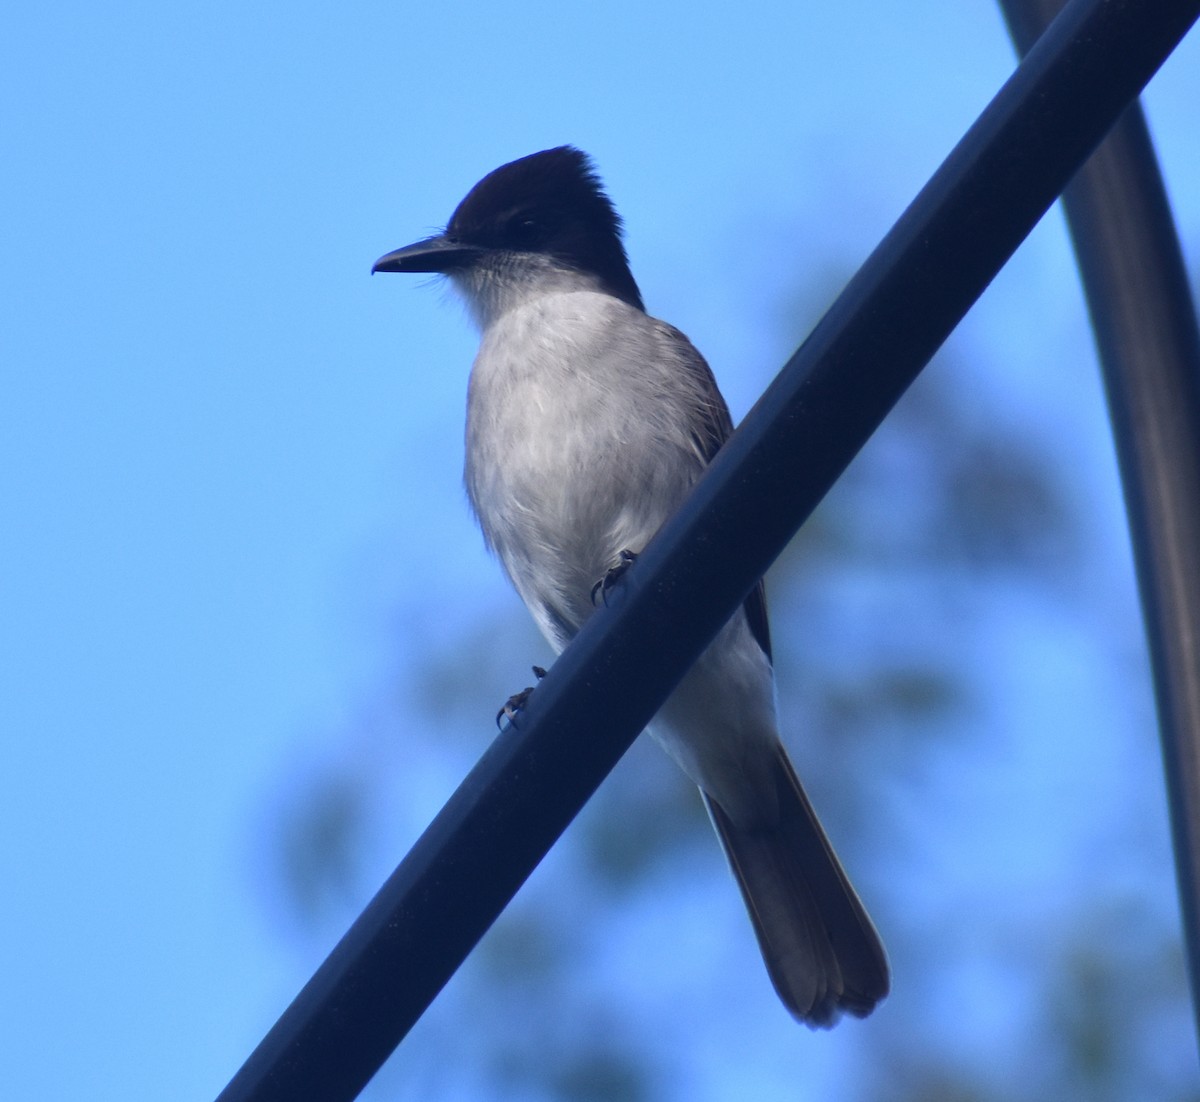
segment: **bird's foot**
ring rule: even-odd
[[[616,562],[592,588],[590,593],[592,604],[596,606],[599,597],[607,606],[609,592],[637,559],[638,555],[627,548],[620,551]]]
[[[496,716],[496,723],[499,728],[503,719],[507,719],[510,723],[514,721],[517,713],[524,707],[535,688],[530,686],[509,697]],[[540,666],[534,665],[532,671],[539,682],[546,674],[546,670]]]

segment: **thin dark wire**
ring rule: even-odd
[[[1200,0],[1072,0],[846,289],[715,459],[687,502],[646,548],[616,590],[614,605],[599,610],[535,689],[516,729],[503,731],[415,846],[221,1095],[222,1102],[346,1102],[356,1096],[424,1010],[704,648],[740,604],[918,373],[1200,13]]]
[[[1200,455],[1200,331],[1170,207],[1141,108],[1134,103],[1065,191],[1064,204],[1079,263],[1101,359],[1125,497],[1153,670],[1194,1011],[1200,1007]],[[1061,6],[1059,0],[1000,0],[1019,51],[1028,50]]]

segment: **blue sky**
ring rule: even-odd
[[[0,644],[0,858],[6,901],[0,914],[0,1096],[15,1098],[212,1097],[321,958],[322,946],[283,933],[259,887],[273,802],[295,759],[321,761],[326,732],[346,723],[396,663],[396,622],[437,606],[436,637],[468,626],[481,609],[522,617],[467,516],[460,481],[463,394],[475,337],[445,294],[396,277],[368,278],[374,258],[437,227],[477,177],[513,157],[567,141],[592,152],[626,222],[631,258],[650,311],[677,323],[709,357],[737,416],[745,410],[816,316],[790,317],[785,303],[840,280],[866,255],[1013,67],[1012,53],[995,6],[946,0],[806,6],[759,2],[711,13],[686,4],[243,5],[211,4],[26,7],[5,14],[0,53],[4,265],[0,269],[0,581],[4,613]],[[1047,218],[964,324],[959,337],[980,367],[972,385],[1005,424],[1061,431],[1059,460],[1079,478],[1112,565],[1114,616],[1132,617],[1133,600],[1102,402],[1060,215]],[[1192,271],[1200,238],[1200,43],[1193,32],[1145,97]],[[1013,726],[1052,730],[1089,690],[1090,625],[1076,625],[1079,647],[1009,669]],[[458,751],[404,822],[428,819],[470,758]],[[376,856],[379,882],[412,838],[401,831]],[[1078,671],[1067,701],[1059,668]]]

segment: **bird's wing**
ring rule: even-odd
[[[682,332],[664,322],[659,322],[676,349],[681,366],[690,374],[697,397],[695,408],[697,416],[692,435],[693,443],[707,465],[733,432],[733,423],[729,410],[710,367],[702,355]],[[772,655],[764,583],[761,578],[745,600],[743,606],[752,635],[768,659],[772,662]]]

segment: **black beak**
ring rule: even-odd
[[[371,272],[444,273],[466,266],[477,257],[480,251],[477,247],[460,244],[440,234],[388,253],[374,263]]]

